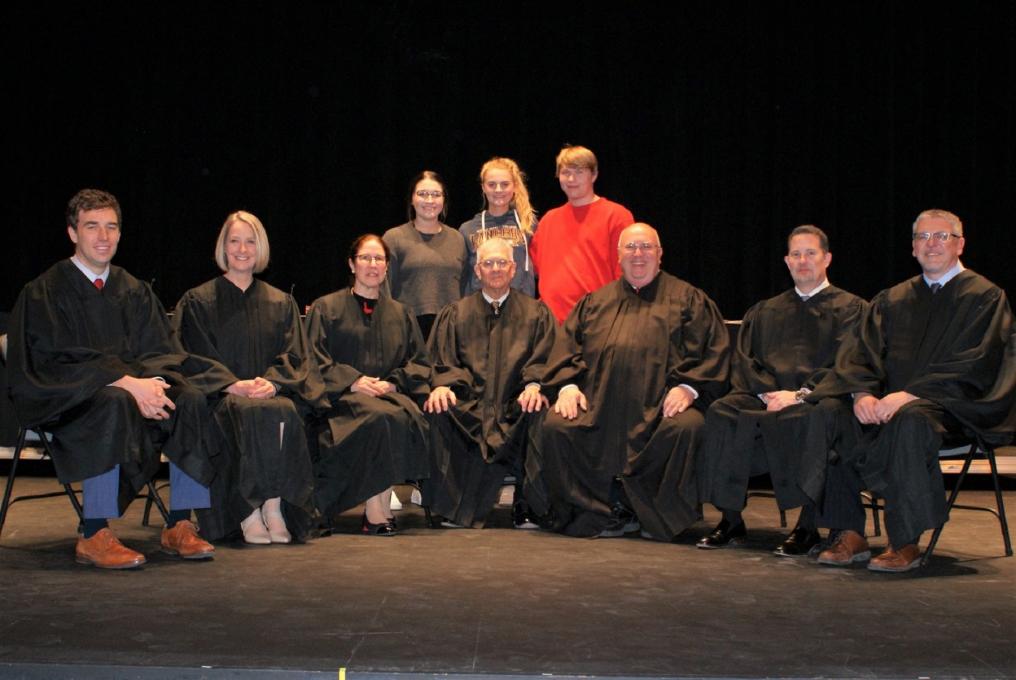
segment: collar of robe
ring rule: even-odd
[[[636,287],[622,277],[623,287],[637,296],[644,300],[649,300],[654,296],[659,284],[661,271],[657,273],[653,280],[647,284],[641,287]]]

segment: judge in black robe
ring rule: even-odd
[[[834,371],[808,399],[838,396],[853,400],[853,414],[866,432],[830,477],[822,525],[857,533],[857,546],[863,541],[864,516],[858,491],[865,488],[885,498],[889,550],[871,561],[869,568],[878,571],[904,571],[919,565],[918,541],[922,532],[940,526],[947,520],[938,451],[955,436],[979,435],[996,444],[994,429],[1009,417],[1016,380],[1012,364],[1003,360],[1012,329],[1012,313],[1004,292],[982,276],[964,268],[958,259],[965,245],[961,222],[952,213],[936,210],[923,212],[914,224],[914,253],[924,273],[877,294],[861,320],[856,335],[842,347]],[[849,414],[849,406],[843,401],[842,410]]]
[[[212,538],[223,538],[241,529],[248,543],[289,542],[292,533],[305,534],[313,508],[313,477],[303,418],[322,403],[322,384],[309,352],[297,305],[291,296],[253,277],[268,263],[268,241],[262,225],[254,215],[241,211],[231,214],[223,226],[216,248],[216,259],[225,274],[185,293],[177,305],[174,324],[182,345],[191,353],[212,359],[217,367],[201,375],[202,386],[213,396],[215,422],[225,445],[212,491],[213,508],[201,518],[203,527]],[[281,500],[286,502],[285,522],[281,514]]]
[[[729,365],[729,338],[716,305],[698,288],[659,270],[662,253],[657,232],[647,225],[635,224],[623,231],[618,250],[623,277],[584,297],[570,314],[556,340],[548,366],[547,391],[558,399],[539,429],[531,430],[532,447],[527,458],[527,497],[536,513],[548,515],[550,527],[577,536],[617,536],[641,526],[644,536],[669,541],[698,518],[698,498],[694,470],[694,456],[706,406],[726,391]]]
[[[331,409],[312,434],[316,440],[315,479],[317,504],[326,519],[366,501],[362,530],[366,534],[386,536],[398,533],[390,507],[392,485],[426,478],[428,473],[427,423],[419,407],[428,392],[429,366],[420,330],[409,308],[379,292],[386,272],[388,250],[379,237],[365,234],[354,242],[348,262],[354,277],[354,285],[314,301],[308,317],[310,343],[325,385]]]
[[[76,246],[74,259],[60,261],[22,290],[12,315],[7,360],[11,394],[19,422],[26,427],[43,427],[52,434],[53,463],[60,483],[85,481],[83,541],[97,534],[107,518],[118,516],[159,469],[161,452],[171,461],[171,472],[178,481],[170,494],[171,522],[190,517],[190,510],[207,504],[207,486],[213,480],[215,447],[206,436],[210,419],[203,395],[185,377],[206,366],[186,353],[172,337],[164,309],[149,286],[110,262],[118,245],[120,212],[116,198],[105,192],[87,189],[77,193],[68,206],[68,233]],[[141,392],[136,379],[158,385],[155,396]],[[134,563],[103,564],[98,558],[90,562],[115,568],[140,565],[145,559],[139,555]],[[189,500],[180,498],[185,486],[191,489]],[[172,405],[162,399],[162,391]]]
[[[797,527],[777,550],[778,555],[805,554],[818,540],[814,511],[823,494],[828,446],[807,446],[810,411],[816,407],[803,400],[832,368],[842,339],[853,331],[866,304],[861,298],[830,285],[825,275],[831,258],[825,233],[810,224],[796,228],[788,237],[788,255],[784,258],[796,287],[775,297],[757,303],[744,316],[735,347],[731,378],[731,393],[712,403],[707,412],[703,446],[700,450],[698,470],[702,502],[710,502],[723,511],[723,518],[715,531],[697,544],[704,549],[739,543],[745,532],[741,515],[750,476],[768,471],[780,509],[804,507]]]
[[[459,527],[482,526],[497,499],[506,476],[515,475],[516,489],[513,517],[516,528],[535,528],[523,498],[525,432],[531,418],[526,415],[541,410],[546,403],[539,390],[554,337],[556,322],[546,305],[510,287],[515,270],[511,246],[501,238],[487,239],[478,249],[475,270],[482,290],[448,306],[437,317],[428,346],[432,364],[432,391],[424,410],[431,412],[432,463],[429,498],[432,509]]]

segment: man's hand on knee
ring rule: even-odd
[[[142,416],[148,419],[159,420],[164,420],[170,417],[169,411],[175,409],[175,405],[164,392],[170,387],[166,382],[157,378],[135,378],[131,376],[124,376],[112,384],[112,386],[122,388],[129,392],[134,399]]]

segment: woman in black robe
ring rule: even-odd
[[[313,509],[313,483],[312,468],[303,421],[322,397],[322,383],[309,354],[297,304],[289,295],[253,277],[268,265],[269,247],[266,232],[256,216],[240,210],[227,216],[216,245],[215,260],[225,274],[185,293],[177,305],[174,326],[183,345],[189,352],[215,360],[217,367],[200,377],[206,392],[214,392],[214,416],[224,443],[212,489],[212,509],[202,517],[202,529],[212,538],[222,538],[240,529],[247,544],[289,543],[293,533],[303,534]]]
[[[308,315],[309,339],[332,408],[328,417],[318,428],[315,467],[317,504],[326,519],[364,502],[363,533],[390,537],[398,532],[390,511],[392,484],[426,478],[429,472],[426,444],[428,440],[427,425],[419,406],[428,394],[429,367],[419,327],[409,308],[379,292],[387,271],[389,250],[380,237],[370,234],[359,237],[351,247],[348,263],[354,279],[353,286],[315,300]]]

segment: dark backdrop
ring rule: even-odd
[[[21,285],[71,250],[61,221],[65,201],[81,186],[96,186],[116,193],[124,208],[124,234],[116,262],[153,284],[166,305],[216,273],[211,250],[225,214],[242,206],[263,218],[274,254],[265,278],[305,303],[345,283],[344,255],[352,237],[404,221],[408,177],[423,168],[437,169],[450,181],[450,224],[457,226],[479,209],[478,167],[491,155],[511,155],[528,171],[534,205],[542,212],[564,201],[554,176],[554,156],[563,143],[583,143],[596,151],[602,164],[597,189],[661,230],[666,269],[706,289],[729,318],[790,284],[782,260],[785,234],[798,223],[813,222],[828,230],[833,242],[832,281],[866,297],[918,271],[910,253],[909,224],[924,207],[947,207],[964,218],[968,235],[966,264],[1013,291],[1010,226],[1016,210],[1016,4],[1003,2],[932,11],[926,3],[850,3],[824,8],[780,3],[609,4],[374,2],[331,4],[216,5],[84,3],[88,8],[4,8],[5,129],[13,219],[0,309],[10,309]]]

